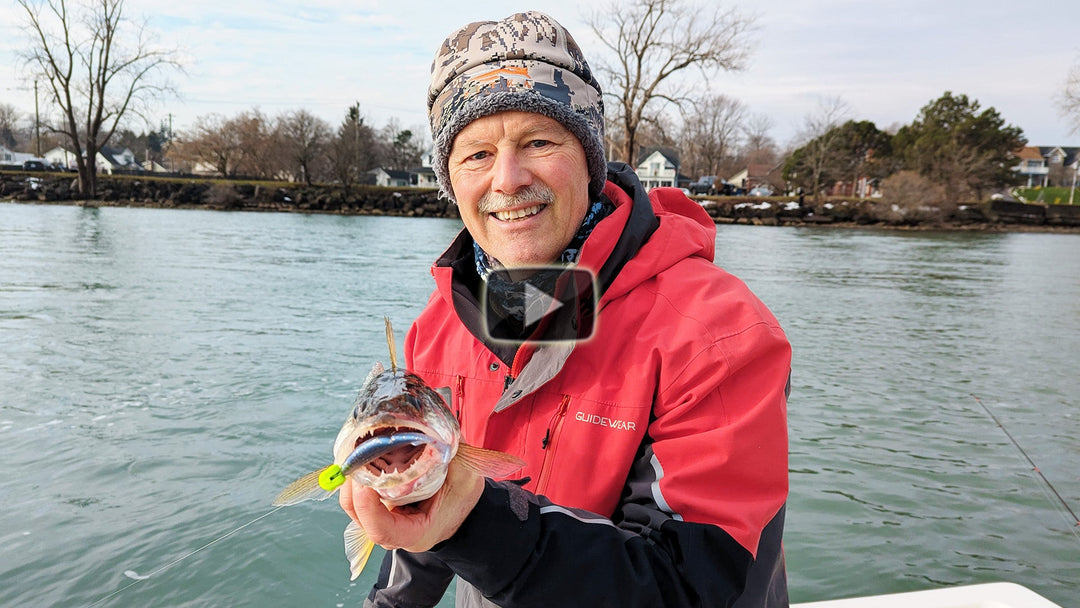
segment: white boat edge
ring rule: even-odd
[[[1063,608],[1031,590],[1018,584],[1007,582],[997,582],[892,594],[792,604],[790,608],[972,608]]]

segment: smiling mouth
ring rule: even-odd
[[[545,203],[533,206],[519,209],[494,212],[490,214],[497,219],[504,222],[510,222],[519,221],[537,214],[547,206]]]

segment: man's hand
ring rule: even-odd
[[[339,502],[344,511],[353,519],[358,522],[372,541],[388,550],[400,548],[410,552],[422,552],[449,538],[455,533],[478,502],[484,488],[484,478],[451,460],[445,482],[436,494],[424,501],[411,505],[397,507],[391,510],[381,502],[379,495],[371,488],[354,483],[348,478],[339,493]]]

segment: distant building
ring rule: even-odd
[[[768,187],[774,191],[780,191],[784,188],[781,174],[782,164],[773,166],[765,164],[751,164],[730,177],[726,181],[745,192],[757,187]]]
[[[1049,170],[1046,160],[1042,155],[1038,147],[1030,146],[1026,146],[1016,153],[1018,164],[1011,169],[1018,173],[1022,179],[1026,180],[1026,187],[1043,187],[1047,186]]]
[[[11,150],[3,146],[0,146],[0,165],[16,168],[21,168],[24,162],[32,160],[44,160],[32,154],[17,152]]]
[[[430,166],[413,167],[408,171],[411,175],[411,185],[421,188],[439,188],[434,169]]]
[[[1080,168],[1080,147],[1046,146],[1027,146],[1016,152],[1017,164],[1011,169],[1020,175],[1027,188],[1052,186],[1065,187],[1071,186],[1074,175]]]
[[[108,146],[103,146],[98,152],[96,158],[96,162],[99,172],[103,172],[110,175],[115,171],[140,171],[143,169],[136,160],[132,151],[127,148],[116,148]]]
[[[380,167],[367,172],[375,178],[375,185],[387,187],[407,187],[412,185],[412,177],[409,171],[386,169]]]
[[[659,148],[644,148],[640,156],[636,169],[637,176],[647,191],[657,187],[677,187],[679,183],[679,159],[677,154],[674,150]]]
[[[76,157],[74,153],[62,147],[58,146],[44,153],[44,157],[51,165],[63,167],[69,169],[77,169],[77,164]]]

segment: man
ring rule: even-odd
[[[527,12],[497,22],[473,23],[450,35],[436,55],[428,98],[436,172],[443,192],[457,203],[465,228],[432,268],[437,289],[406,337],[407,367],[432,385],[449,387],[466,442],[520,456],[527,464],[518,481],[489,481],[452,464],[444,487],[430,500],[390,512],[370,489],[349,483],[341,493],[342,506],[388,554],[366,606],[434,606],[456,573],[458,606],[546,607],[787,606],[781,539],[787,490],[786,394],[791,350],[777,321],[741,282],[712,264],[715,226],[701,208],[673,188],[646,193],[629,166],[604,163],[602,93],[577,45],[566,30],[545,14]],[[486,311],[521,320],[514,287],[544,273],[536,265],[571,265],[594,273],[599,295],[590,339],[546,342],[522,321],[517,341],[492,338],[484,321]]]

